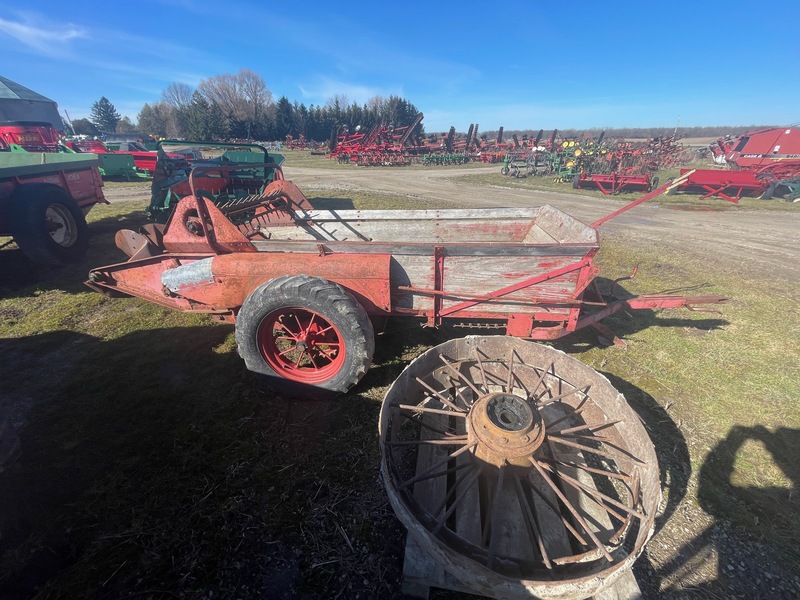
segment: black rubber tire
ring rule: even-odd
[[[506,174],[507,176],[509,172],[509,168],[505,166],[504,165],[501,169],[501,174],[505,176]]]
[[[23,253],[36,263],[46,265],[60,265],[79,261],[84,255],[88,247],[89,232],[82,210],[71,196],[63,189],[57,186],[48,184],[25,184],[16,189],[9,199],[8,212],[8,222],[10,233]],[[57,228],[48,227],[48,222]]]
[[[282,276],[258,287],[246,299],[237,317],[235,333],[239,353],[249,370],[257,374],[266,386],[277,390],[283,394],[299,398],[329,398],[345,392],[357,384],[367,371],[374,355],[375,338],[372,324],[364,308],[352,295],[339,285],[324,279],[305,275]],[[259,329],[272,315],[288,309],[298,309],[315,312],[335,327],[344,348],[345,357],[340,368],[324,381],[305,382],[288,378],[274,369],[266,360],[259,342]]]
[[[773,198],[775,194],[775,191],[778,185],[777,181],[771,180],[765,190],[761,195],[759,199],[765,200],[769,200]]]
[[[572,181],[572,188],[575,189],[579,189],[580,183],[580,174],[578,173],[573,176]]]
[[[650,182],[650,184],[647,190],[649,192],[659,187],[659,178],[657,177],[653,177]]]

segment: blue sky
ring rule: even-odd
[[[423,111],[426,131],[445,131],[453,124],[460,132],[477,122],[482,131],[497,129],[660,127],[711,125],[787,124],[800,122],[800,49],[797,26],[800,21],[800,1],[728,2],[585,1],[471,2],[430,1],[265,2],[238,0],[26,1],[0,0],[0,74],[52,99],[72,118],[88,117],[92,103],[105,95],[122,114],[135,120],[142,104],[156,102],[171,81],[196,86],[202,79],[247,68],[260,73],[276,100],[282,95],[306,104],[323,104],[337,93],[360,103],[375,95],[401,95]]]

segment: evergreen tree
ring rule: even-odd
[[[288,99],[282,95],[277,104],[275,128],[274,134],[276,138],[280,140],[285,138],[289,134],[295,134],[294,128],[293,109]]]
[[[200,92],[194,92],[191,102],[186,109],[186,132],[189,138],[195,140],[210,140],[221,139],[225,133],[225,122],[222,110],[216,102],[209,102]]]
[[[91,121],[102,133],[115,133],[117,125],[121,119],[120,115],[117,111],[114,106],[104,95],[103,97],[92,105],[91,112]]]

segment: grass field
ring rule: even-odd
[[[89,268],[123,260],[112,239],[118,229],[142,224],[144,204],[126,202],[95,208],[89,217],[93,238],[85,261],[58,271],[35,271],[13,251],[0,253],[4,277],[0,302],[0,399],[22,423],[20,458],[0,476],[0,598],[157,597],[250,597],[366,598],[398,596],[404,531],[392,514],[378,477],[377,417],[382,396],[409,360],[447,336],[404,321],[392,322],[378,341],[373,368],[351,393],[333,402],[296,403],[262,390],[236,354],[233,329],[197,315],[175,313],[137,299],[106,299],[81,285]],[[639,275],[625,286],[631,292],[657,293],[685,286],[732,298],[719,314],[670,310],[617,315],[606,322],[628,340],[629,349],[601,348],[588,332],[555,344],[607,375],[642,416],[659,454],[669,514],[686,501],[768,545],[795,575],[800,574],[800,527],[797,522],[800,413],[800,323],[796,285],[780,284],[757,288],[734,272],[708,272],[700,261],[649,247],[632,247],[605,242],[596,261],[609,279],[626,274],[638,263]],[[432,208],[395,195],[353,195],[355,208]],[[495,186],[493,174],[474,183]],[[510,185],[542,183],[519,179]]]

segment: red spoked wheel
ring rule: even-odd
[[[374,351],[374,330],[363,306],[346,290],[336,283],[307,275],[283,276],[260,286],[245,299],[236,321],[236,337],[239,353],[250,370],[260,375],[268,386],[297,397],[316,397],[345,392],[358,383],[370,366]]]
[[[261,323],[258,333],[258,344],[262,355],[273,370],[291,380],[314,384],[328,380],[340,370],[345,362],[346,350],[342,335],[334,325],[318,313],[304,308],[293,307],[279,309],[269,314]]]

